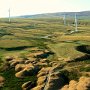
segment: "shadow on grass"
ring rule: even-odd
[[[32,46],[19,46],[21,47],[16,47],[6,48],[0,47],[0,49],[2,49],[8,51],[12,51],[23,50],[27,48],[34,47]]]
[[[36,58],[46,58],[50,55],[53,55],[55,53],[51,52],[46,52],[48,53],[44,53],[40,55],[37,55]]]
[[[90,60],[90,55],[86,54],[84,56],[74,59],[75,63],[77,61],[81,61]]]
[[[90,54],[90,45],[79,45],[81,46],[77,46],[76,49],[77,50],[81,52],[83,52],[89,54]]]
[[[74,59],[74,62],[81,61],[90,60],[90,46],[88,45],[79,45],[81,46],[77,46],[76,49],[77,50],[81,52],[86,53],[85,55]]]

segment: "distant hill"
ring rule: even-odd
[[[90,11],[83,11],[81,12],[63,12],[51,13],[39,14],[33,15],[29,15],[19,16],[19,18],[48,18],[52,17],[50,18],[55,17],[63,17],[63,15],[66,15],[66,17],[71,18],[73,18],[75,14],[76,13],[78,17],[78,18],[83,19],[81,18],[90,19]]]

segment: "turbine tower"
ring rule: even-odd
[[[9,24],[11,21],[10,11],[10,7],[8,11],[9,13]]]
[[[64,21],[64,25],[66,25],[66,15],[64,14],[63,19]]]
[[[77,16],[75,12],[75,32],[77,32],[78,31],[77,26]]]

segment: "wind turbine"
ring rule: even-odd
[[[10,9],[10,7],[8,11],[9,13],[9,24],[11,21],[11,16],[10,13],[11,15]]]
[[[77,32],[78,31],[77,26],[77,16],[75,12],[75,32]]]
[[[64,21],[64,25],[66,25],[66,15],[64,14],[63,19]]]

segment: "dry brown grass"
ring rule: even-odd
[[[61,41],[72,41],[79,40],[83,40],[90,41],[90,36],[59,36],[59,38],[58,36],[56,40]]]
[[[0,47],[7,48],[15,47],[24,46],[30,46],[30,42],[23,40],[10,40],[6,39],[8,40],[0,40]]]

